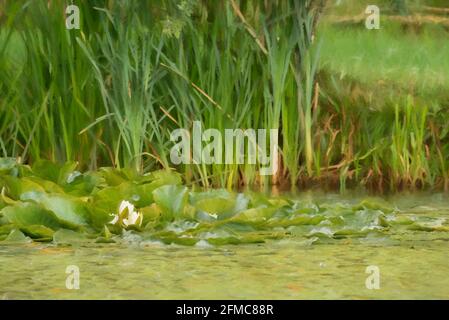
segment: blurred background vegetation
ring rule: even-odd
[[[128,167],[143,172],[174,167],[169,161],[170,132],[178,127],[191,128],[193,121],[201,121],[204,128],[280,128],[280,171],[273,177],[260,177],[256,166],[243,164],[185,165],[174,168],[184,175],[186,183],[206,186],[285,185],[341,187],[361,185],[382,190],[431,187],[449,189],[449,112],[448,108],[449,46],[447,39],[449,24],[449,5],[444,1],[376,0],[381,12],[381,30],[365,29],[365,8],[371,1],[336,0],[294,1],[182,0],[130,1],[118,0],[68,1],[0,0],[0,157],[18,157],[25,164],[45,158],[56,162],[78,161],[82,169],[94,170],[102,166]],[[69,3],[78,4],[81,14],[81,30],[66,30],[64,9]]]

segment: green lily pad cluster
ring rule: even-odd
[[[102,168],[94,172],[78,172],[76,163],[68,163],[61,165],[46,161],[40,161],[31,166],[18,164],[15,159],[1,158],[0,163],[0,239],[1,243],[40,242],[53,242],[60,245],[89,242],[125,242],[154,243],[206,246],[248,243],[261,243],[271,239],[298,238],[310,243],[348,238],[359,238],[371,235],[387,235],[392,233],[409,232],[449,231],[445,219],[414,216],[400,213],[385,202],[367,200],[355,205],[346,203],[317,203],[286,198],[270,198],[258,192],[239,193],[221,189],[194,191],[183,185],[180,175],[172,171],[156,171],[149,174],[140,175],[130,170],[120,170],[112,168]]]

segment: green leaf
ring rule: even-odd
[[[4,241],[4,242],[13,243],[28,243],[32,241],[29,237],[25,236],[20,230],[15,229],[11,231]]]
[[[54,233],[54,230],[42,225],[26,225],[28,226],[24,226],[20,227],[20,230],[29,236],[34,239],[38,239],[42,241],[51,241],[52,238]]]
[[[33,172],[35,176],[39,177],[45,180],[49,180],[55,183],[58,183],[59,173],[61,169],[61,166],[53,162],[46,160],[38,160],[33,164],[32,169]]]
[[[32,203],[17,202],[15,205],[6,207],[1,210],[1,213],[12,223],[20,227],[24,226],[33,225],[41,225],[55,230],[61,227],[61,223],[54,213],[41,207],[40,205]]]
[[[235,200],[228,199],[216,197],[214,198],[210,198],[202,199],[197,202],[196,201],[195,207],[200,210],[206,212],[210,214],[223,215],[232,212],[235,206]]]
[[[90,205],[90,211],[92,212],[91,221],[94,227],[101,228],[112,220],[111,214],[117,214],[120,204],[123,200],[127,200],[137,206],[142,204],[151,203],[148,199],[152,199],[152,193],[142,193],[142,199],[140,195],[141,190],[136,191],[137,185],[131,182],[125,182],[116,186],[103,188],[94,194],[93,201]]]
[[[362,201],[358,205],[353,208],[355,210],[361,210],[365,209],[374,210],[379,210],[383,212],[384,213],[390,213],[394,211],[394,209],[390,204],[385,201],[381,199],[366,199]]]
[[[322,215],[309,215],[301,214],[303,215],[292,216],[291,218],[278,220],[273,220],[268,223],[272,227],[276,227],[281,226],[286,227],[290,226],[307,225],[317,225],[323,221],[326,220],[326,217]]]
[[[60,229],[53,234],[53,242],[59,245],[64,244],[68,244],[70,245],[84,242],[89,241],[83,234],[71,230],[65,229]]]
[[[273,214],[279,209],[275,208],[252,208],[247,210],[246,210],[239,213],[233,217],[232,216],[231,221],[237,222],[264,222],[266,221],[273,216]]]
[[[45,189],[39,184],[33,181],[27,177],[23,178],[19,178],[11,176],[4,176],[3,179],[6,185],[7,193],[11,198],[16,200],[20,200],[22,194],[30,192],[45,192]]]
[[[7,235],[13,230],[17,228],[14,224],[10,223],[0,226],[0,235]]]
[[[236,213],[246,210],[248,206],[249,200],[245,195],[232,193],[226,190],[222,189],[212,190],[204,192],[194,193],[190,193],[190,199],[194,207],[200,211],[204,212],[210,215],[217,215],[217,219],[224,219],[232,217]]]
[[[82,174],[76,171],[70,173],[67,179],[67,183],[64,186],[64,191],[69,194],[76,196],[84,196],[91,195],[100,185],[105,184],[105,180],[99,174],[95,173],[86,173]]]
[[[187,203],[188,197],[188,190],[186,187],[175,185],[165,185],[158,188],[153,191],[153,198],[157,205],[161,208],[164,219],[171,220],[174,218],[178,218],[182,216],[184,208]]]
[[[101,177],[105,179],[107,185],[112,186],[117,186],[123,183],[128,182],[129,182],[129,178],[121,171],[117,169],[108,167],[106,168],[100,168],[99,173]]]
[[[158,170],[145,175],[141,178],[139,182],[150,181],[151,181],[152,184],[154,188],[155,188],[159,187],[163,185],[178,185],[182,183],[182,180],[180,174],[172,171],[166,170]]]
[[[90,213],[87,208],[87,204],[78,198],[67,195],[60,195],[58,194],[50,195],[43,193],[28,193],[20,197],[24,200],[31,200],[42,205],[43,208],[53,212],[60,221],[71,228],[77,227],[88,224]]]
[[[149,222],[157,220],[161,217],[162,213],[162,211],[158,205],[154,203],[149,206],[140,209],[139,211],[142,213],[143,217],[142,226],[146,226]]]
[[[0,158],[0,173],[7,172],[17,166],[17,160],[14,158]]]

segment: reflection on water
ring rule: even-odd
[[[46,244],[0,245],[0,298],[9,299],[37,298],[42,299],[237,299],[312,299],[316,298],[331,299],[407,298],[416,299],[449,299],[449,263],[448,232],[420,232],[394,236],[357,239],[343,239],[311,245],[295,239],[274,240],[261,244],[213,247],[166,246],[150,242],[127,244],[90,244],[82,246],[64,247]],[[420,194],[388,198],[389,202],[401,208],[402,212],[443,218],[449,217],[449,199],[445,194],[427,195]],[[80,290],[70,290],[66,288],[66,268],[70,264],[80,268]],[[369,275],[364,272],[370,264],[380,268],[380,290],[368,290],[364,282]],[[296,197],[313,197],[315,201],[358,201],[357,197],[347,197],[339,195],[301,194]]]

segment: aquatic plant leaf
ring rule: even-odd
[[[232,216],[231,221],[236,222],[264,222],[271,218],[278,209],[276,208],[265,208],[261,207],[263,208],[253,208],[245,210],[237,214],[233,217]]]
[[[249,201],[249,206],[253,207],[270,206],[272,205],[269,201],[268,197],[261,193],[252,191],[245,192],[245,194]]]
[[[43,188],[45,192],[50,193],[63,193],[65,192],[63,188],[59,185],[49,180],[45,180],[41,178],[32,176],[28,177],[28,178],[30,182],[31,181],[39,185]]]
[[[9,243],[28,243],[32,241],[29,237],[25,236],[20,230],[14,229],[8,235],[3,241]]]
[[[319,213],[319,210],[317,208],[311,207],[302,207],[304,208],[297,209],[293,211],[293,214],[298,215],[304,214],[305,215],[310,215]]]
[[[416,220],[411,224],[407,225],[407,229],[417,231],[424,231],[428,232],[437,231],[449,231],[449,226],[445,226],[444,223],[447,219],[443,218],[419,217],[419,218],[414,219]]]
[[[133,185],[130,189],[130,194],[129,199],[138,207],[143,207],[148,206],[154,201],[152,193],[158,186],[154,185],[151,183],[147,184],[139,185]]]
[[[172,231],[170,231],[164,230],[166,231],[157,232],[150,237],[154,240],[158,240],[164,243],[165,244],[175,244],[191,246],[195,245],[199,240],[197,238],[186,236],[181,236]]]
[[[154,189],[150,184],[138,185],[132,182],[125,182],[118,185],[110,187],[103,188],[94,194],[93,201],[97,207],[99,206],[110,213],[117,211],[119,206],[122,201],[129,201],[138,208],[143,207],[150,205],[153,201],[153,197],[152,192]]]
[[[318,227],[320,228],[315,228],[311,230],[307,236],[308,237],[319,237],[319,238],[323,237],[332,238],[334,234],[334,233],[330,228],[326,227]]]
[[[23,176],[29,172],[30,168],[29,167],[25,165],[19,164],[15,158],[0,158],[0,177],[9,176],[15,176],[13,177]]]
[[[216,197],[217,198],[210,198],[202,199],[198,201],[195,203],[195,207],[199,210],[206,212],[210,214],[217,215],[219,216],[228,213],[232,212],[235,206],[235,202],[234,200]]]
[[[165,238],[161,239],[164,243],[169,244],[175,244],[189,246],[194,246],[198,241],[199,240],[195,238],[181,237],[175,237],[177,238],[168,239],[170,238]]]
[[[226,245],[230,244],[231,245],[245,244],[258,243],[264,243],[266,238],[262,235],[252,234],[245,234],[247,235],[233,236],[217,238],[208,238],[207,241],[211,244],[217,246]]]
[[[78,166],[79,165],[75,162],[67,162],[60,168],[59,172],[57,182],[60,185],[64,186],[72,182],[76,177],[77,176],[82,174],[75,170]]]
[[[129,199],[130,195],[129,191],[128,191],[131,186],[131,182],[127,182],[117,186],[104,188],[96,192],[93,196],[92,202],[89,205],[89,209],[91,213],[91,223],[95,228],[102,229],[104,225],[108,223],[113,219],[113,215],[117,213],[121,202],[125,199]]]
[[[206,213],[209,215],[216,216],[217,219],[226,219],[231,217],[238,212],[245,211],[248,207],[249,199],[245,195],[240,193],[236,195],[236,194],[223,189],[219,189],[217,190],[212,190],[204,192],[194,193],[190,193],[190,200],[193,205],[199,212],[199,218],[203,220],[212,220],[201,213]]]
[[[357,205],[352,209],[355,210],[364,210],[362,209],[377,210],[381,211],[384,213],[390,213],[394,211],[394,209],[390,204],[385,201],[381,199],[367,199],[363,200]]]
[[[32,203],[19,202],[14,205],[6,207],[1,210],[2,214],[8,219],[8,221],[18,226],[39,225],[45,226],[52,229],[57,229],[61,227],[61,223],[57,217],[54,213],[41,207],[40,205]]]
[[[354,213],[351,217],[345,216],[345,225],[356,229],[360,229],[366,227],[378,226],[381,227],[388,227],[389,224],[383,212],[377,209],[375,210],[369,210],[365,209],[363,210],[359,210]]]
[[[202,200],[213,198],[233,199],[236,195],[225,189],[211,189],[213,190],[209,190],[200,192],[191,192],[189,196],[189,201],[194,205],[198,202]]]
[[[47,160],[39,160],[34,163],[32,167],[32,170],[35,175],[44,179],[52,181],[56,183],[58,180],[58,178],[60,166],[57,164]]]
[[[1,200],[1,207],[3,208],[9,205],[15,205],[18,201],[12,199],[5,195],[5,189],[2,189],[0,196]],[[0,215],[1,217],[1,213]]]
[[[188,203],[187,202],[183,209],[182,214],[182,218],[190,220],[195,220],[196,215],[197,211],[197,209],[193,206]]]
[[[117,186],[123,183],[128,182],[129,182],[129,180],[124,173],[117,169],[109,167],[104,167],[99,169],[98,173],[105,181],[108,186]]]
[[[77,166],[77,162],[68,162],[62,165],[46,160],[38,160],[33,164],[32,169],[33,174],[41,179],[48,180],[60,185],[64,185],[67,183],[67,179],[71,173],[75,170]]]
[[[142,226],[146,226],[149,222],[157,220],[161,217],[162,213],[162,212],[161,208],[156,204],[154,203],[149,206],[140,209],[141,214],[142,212],[143,217]]]
[[[165,230],[173,232],[176,234],[187,235],[191,236],[193,234],[189,231],[195,230],[199,225],[200,224],[197,222],[189,221],[185,220],[177,220],[168,224],[165,228]]]
[[[163,185],[180,185],[182,182],[181,176],[179,173],[169,170],[157,170],[145,175],[143,180],[151,181],[151,185],[155,188],[159,187]]]
[[[251,223],[235,221],[233,219],[229,219],[229,220],[224,221],[221,223],[216,223],[214,226],[213,224],[208,226],[208,229],[214,231],[212,232],[217,233],[219,231],[225,231],[229,233],[230,232],[234,234],[255,231],[258,225],[254,223]]]
[[[37,193],[27,193],[21,197],[24,200],[31,200],[41,205],[46,209],[53,212],[60,221],[71,228],[77,227],[88,224],[90,213],[85,202],[76,197],[69,196],[69,195]]]
[[[279,208],[285,206],[289,206],[293,203],[287,199],[277,198],[273,199],[268,199],[268,201],[271,205],[276,207]]]
[[[241,193],[239,193],[236,198],[235,201],[234,213],[236,213],[248,209],[248,207],[250,200],[245,194]]]
[[[153,191],[158,188],[165,185],[178,185],[181,183],[181,179],[179,175],[167,170],[161,170],[153,173],[147,176],[146,175],[146,179],[137,179],[137,181],[127,185],[127,188],[125,189],[123,194],[126,194],[128,199],[138,208],[148,206],[154,201],[153,196]]]
[[[207,246],[252,243],[261,243],[270,239],[296,238],[308,243],[330,243],[343,238],[353,241],[361,241],[371,236],[374,242],[388,235],[395,241],[411,241],[409,239],[449,239],[449,227],[443,218],[434,218],[424,214],[403,214],[387,203],[371,198],[355,205],[350,202],[328,203],[316,203],[308,199],[291,199],[280,197],[271,198],[261,193],[238,193],[222,189],[195,192],[182,185],[179,174],[166,170],[157,171],[140,177],[135,170],[104,169],[99,172],[85,173],[74,171],[75,164],[57,165],[50,168],[59,173],[46,172],[36,175],[37,168],[46,166],[43,162],[33,167],[33,171],[27,171],[25,166],[17,165],[13,168],[23,168],[25,176],[8,173],[0,174],[0,186],[4,187],[0,197],[0,240],[6,239],[15,229],[36,241],[53,241],[57,244],[72,244],[91,240],[84,232],[96,232],[96,242],[110,242],[139,243],[145,240],[170,244]],[[120,203],[128,203],[127,210],[121,210],[122,219],[129,219],[131,205],[140,214],[139,226],[110,224],[114,216],[118,214]],[[416,236],[423,231],[427,234]]]
[[[105,243],[103,244],[112,243],[117,243],[117,241],[115,241],[115,240],[111,238],[106,238],[101,236],[94,240],[96,241],[93,242],[98,243]]]
[[[1,225],[0,228],[0,235],[7,235],[13,230],[17,228],[16,226],[8,221],[8,224]]]
[[[363,228],[365,229],[356,229],[348,227],[344,227],[344,228],[337,230],[333,233],[336,238],[340,237],[353,236],[359,236],[368,234],[371,230],[372,231],[376,229]]]
[[[52,238],[55,231],[43,225],[27,225],[25,226],[21,226],[20,229],[22,232],[34,239],[38,239],[42,241],[51,241]]]
[[[110,239],[112,238],[112,234],[107,226],[105,224],[104,228],[103,233],[104,238],[106,239]]]
[[[67,182],[64,186],[64,191],[69,194],[76,196],[84,196],[91,195],[94,190],[99,187],[103,184],[105,184],[105,179],[100,176],[99,174],[90,172],[82,174],[75,171],[71,173],[67,178]]]
[[[17,166],[17,160],[14,158],[1,157],[0,160],[0,173],[8,172],[10,170]]]
[[[57,244],[68,244],[70,245],[85,242],[90,240],[85,237],[85,236],[78,232],[66,229],[60,229],[54,233],[53,236],[53,242]]]
[[[394,225],[406,225],[413,224],[414,222],[414,221],[411,217],[402,215],[398,215],[393,217],[389,221],[390,223]]]
[[[169,220],[174,218],[178,218],[182,216],[184,208],[187,203],[188,199],[188,190],[186,187],[175,185],[165,185],[158,188],[153,191],[153,197],[156,204],[161,208],[162,212],[162,218]]]
[[[230,244],[233,245],[237,245],[242,243],[242,241],[237,237],[228,237],[224,238],[211,238],[207,239],[207,240],[209,244],[217,246]]]
[[[286,227],[290,226],[307,225],[317,225],[323,221],[327,220],[327,218],[323,215],[310,215],[302,214],[300,215],[292,216],[286,219],[277,220],[274,219],[269,221],[269,225],[272,227],[281,226]]]
[[[4,176],[3,179],[6,185],[7,195],[16,200],[20,200],[21,195],[28,192],[45,192],[45,189],[39,184],[33,181],[27,177],[19,179],[19,178],[11,176]]]

